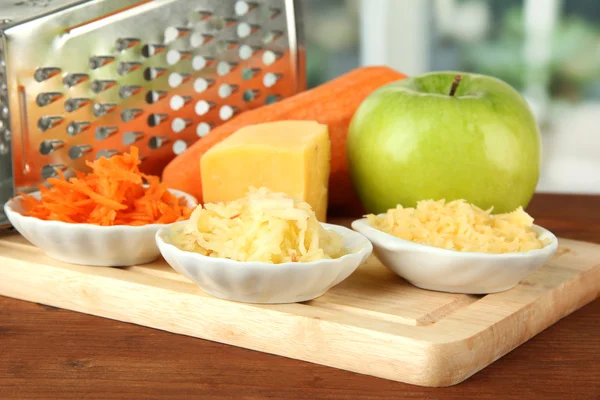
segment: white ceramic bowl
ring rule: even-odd
[[[347,278],[369,257],[373,248],[371,243],[362,235],[342,226],[322,224],[324,228],[338,233],[344,237],[344,246],[350,253],[339,258],[307,262],[291,262],[279,264],[271,264],[259,262],[243,262],[222,258],[209,257],[197,253],[180,250],[171,241],[173,231],[182,222],[160,229],[156,235],[156,241],[165,260],[177,271],[199,285],[204,292],[219,298],[241,302],[254,303],[289,303],[307,301],[318,297]]]
[[[541,249],[517,253],[495,254],[453,251],[420,244],[398,238],[373,227],[364,218],[352,222],[352,228],[366,236],[373,243],[375,255],[388,268],[415,286],[425,289],[438,291],[471,294],[485,294],[505,291],[515,286],[535,270],[543,265],[557,250],[558,240],[551,232],[534,224],[534,229],[541,239],[549,239],[549,243]]]
[[[148,263],[158,258],[161,254],[154,240],[156,232],[167,224],[150,224],[142,226],[102,226],[90,224],[81,224],[42,220],[34,217],[23,215],[21,206],[17,200],[20,196],[5,203],[4,210],[10,222],[19,233],[49,256],[63,262],[93,266],[127,266]],[[188,206],[193,207],[197,206],[197,200],[189,194],[176,190],[170,190],[175,196],[185,198]],[[40,191],[29,194],[34,197],[40,199]]]

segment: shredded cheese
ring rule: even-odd
[[[276,264],[286,262],[308,262],[323,259],[340,258],[344,253],[344,242],[342,236],[321,226],[309,204],[292,198],[283,193],[277,193],[263,187],[258,189],[251,188],[246,196],[237,200],[225,203],[209,203],[197,206],[186,223],[174,236],[174,244],[182,250],[195,252],[212,257],[225,258],[240,261],[255,261]]]
[[[382,231],[403,239],[440,248],[466,252],[499,253],[522,252],[541,248],[548,244],[538,238],[536,232],[532,229],[533,219],[520,207],[511,213],[492,215],[490,210],[485,211],[462,200],[457,200],[446,203],[445,200],[426,200],[418,202],[416,208],[404,208],[400,205],[380,217],[372,214],[366,216],[370,225]]]

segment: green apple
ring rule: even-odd
[[[494,213],[514,211],[518,206],[526,207],[533,195],[539,178],[541,145],[537,124],[529,106],[519,93],[505,82],[489,76],[458,72],[433,72],[391,83],[381,87],[364,100],[353,116],[347,139],[347,153],[350,175],[355,189],[366,210],[371,213],[381,213],[400,204],[405,207],[414,207],[419,200],[463,199],[483,209],[494,207]]]

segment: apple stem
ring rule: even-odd
[[[461,80],[462,80],[463,77],[464,76],[459,74],[455,76],[453,81],[452,84],[449,95],[453,97],[455,93]]]

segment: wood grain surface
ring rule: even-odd
[[[0,399],[260,399],[264,398],[285,399],[471,399],[541,399],[550,398],[596,400],[600,398],[600,301],[596,301],[559,322],[463,383],[449,388],[425,388],[388,381],[307,363],[95,317],[0,297]],[[537,195],[529,210],[539,223],[561,236],[600,243],[600,196],[577,196]]]

